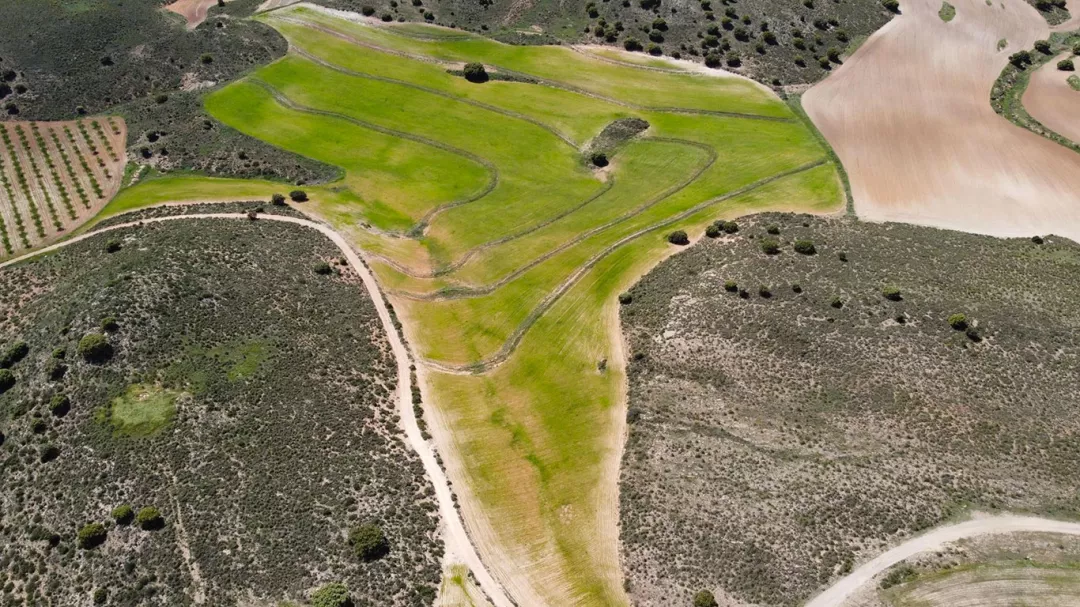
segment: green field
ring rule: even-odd
[[[298,207],[331,223],[363,250],[401,320],[419,365],[428,413],[453,432],[438,447],[457,453],[447,464],[466,516],[494,530],[497,547],[518,560],[494,559],[488,567],[526,573],[529,595],[549,604],[625,605],[617,548],[615,480],[622,427],[624,370],[618,334],[616,297],[658,261],[678,250],[665,237],[680,228],[697,237],[711,221],[767,209],[833,213],[843,208],[840,180],[824,149],[781,99],[749,80],[641,69],[557,47],[512,47],[464,33],[416,25],[375,27],[338,19],[308,8],[291,8],[257,17],[288,37],[292,51],[285,58],[207,96],[206,108],[214,117],[248,135],[345,170],[342,181],[306,189],[312,201]],[[210,197],[188,180],[151,182],[126,190],[105,212],[117,212],[151,200]],[[589,142],[614,120],[639,117],[651,125],[644,133],[607,150],[611,164],[600,171],[588,162]],[[450,72],[466,61],[483,61],[488,70],[517,78],[474,84]],[[224,195],[245,196],[284,186],[267,183],[247,187],[231,184]]]
[[[174,418],[176,410],[175,404],[179,393],[154,385],[137,384],[130,386],[125,393],[112,401],[109,413],[109,421],[118,433],[130,436],[148,436],[160,430]]]

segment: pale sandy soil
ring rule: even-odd
[[[804,607],[838,607],[874,580],[876,576],[892,566],[918,554],[936,550],[961,539],[991,534],[1000,534],[1022,532],[1041,532],[1080,535],[1080,523],[1024,516],[981,516],[965,522],[942,526],[906,541],[872,560],[860,566],[807,603]]]
[[[216,5],[217,0],[178,0],[166,6],[165,9],[183,16],[187,22],[187,28],[190,30],[195,28],[205,20],[209,8]]]
[[[1073,89],[1067,82],[1067,78],[1077,72],[1060,71],[1056,67],[1057,61],[1071,57],[1071,53],[1067,52],[1053,59],[1032,74],[1029,85],[1022,99],[1023,105],[1030,115],[1052,130],[1074,142],[1080,142],[1080,92]]]
[[[844,65],[802,97],[807,112],[838,153],[849,174],[857,214],[867,220],[907,222],[1002,236],[1054,233],[1080,241],[1080,155],[1017,126],[995,114],[989,104],[990,89],[1011,53],[1049,35],[1045,20],[1024,0],[996,0],[989,7],[984,0],[957,0],[955,20],[945,24],[938,16],[941,0],[901,0],[901,14],[869,38]],[[1004,38],[1010,43],[1004,51],[997,51],[997,41]]]

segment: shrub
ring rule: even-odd
[[[15,374],[11,372],[11,369],[2,368],[0,371],[0,395],[7,391],[11,390],[12,386],[15,386]]]
[[[119,525],[128,525],[132,523],[135,518],[135,513],[132,507],[126,503],[113,509],[111,515],[114,521]]]
[[[659,56],[663,54],[662,47],[656,44],[650,44],[647,50],[648,54],[655,56]]]
[[[794,244],[794,250],[799,253],[805,255],[812,255],[816,253],[816,249],[814,243],[810,240],[797,240]]]
[[[1032,242],[1038,245],[1044,244],[1044,240],[1041,236],[1037,235],[1036,235],[1031,238]]]
[[[780,247],[779,242],[774,239],[764,238],[760,243],[761,250],[765,253],[769,255],[774,255],[780,253]]]
[[[733,280],[725,280],[724,287],[725,291],[730,292],[735,292],[738,290],[737,283]]]
[[[118,251],[123,247],[120,241],[116,239],[110,239],[106,244],[105,250],[109,253],[114,253]]]
[[[899,13],[900,6],[898,0],[883,0],[882,4],[885,9],[893,13]]]
[[[312,607],[353,607],[354,604],[349,595],[349,591],[345,585],[341,583],[336,582],[325,585],[313,593],[311,597],[311,603]]]
[[[285,196],[279,193],[274,193],[271,198],[271,204],[278,206],[285,206],[286,202]]]
[[[972,342],[978,343],[982,341],[981,335],[978,332],[974,327],[968,327],[965,332],[965,334]]]
[[[633,297],[631,293],[627,292],[623,292],[618,296],[618,300],[620,304],[625,305],[632,303]]]
[[[289,195],[290,199],[296,202],[304,202],[308,200],[308,197],[305,191],[301,190],[292,190]]]
[[[49,379],[54,381],[62,379],[66,373],[68,366],[59,360],[54,358],[49,360],[46,364],[45,369],[46,374]]]
[[[772,293],[769,287],[765,285],[760,285],[758,291],[759,295],[763,298],[771,298]]]
[[[636,39],[631,37],[626,39],[623,44],[625,50],[630,51],[639,51],[643,50],[643,45]]]
[[[1074,71],[1075,69],[1074,62],[1070,59],[1065,59],[1057,62],[1057,69],[1063,71]]]
[[[749,297],[749,292],[744,288],[739,288],[738,293],[739,297],[743,299],[748,299]]]
[[[899,288],[891,285],[883,287],[882,294],[887,300],[894,301],[900,301],[902,298],[902,296]]]
[[[689,244],[688,236],[686,232],[682,230],[676,230],[668,235],[667,239],[669,243],[682,246]]]
[[[1051,48],[1050,44],[1048,40],[1037,40],[1034,44],[1034,48],[1041,53],[1047,55],[1051,54]]]
[[[733,234],[738,232],[739,228],[737,223],[733,221],[727,221],[722,223],[721,227],[724,232],[728,234]]]
[[[100,325],[101,329],[107,332],[114,332],[118,330],[119,326],[117,322],[114,317],[106,317],[101,320]]]
[[[848,258],[846,252],[842,251],[838,253],[838,259],[842,262],[847,262]]]
[[[692,606],[695,607],[718,607],[718,604],[712,592],[708,590],[702,590],[694,595]]]
[[[200,60],[202,64],[208,65],[213,62],[213,56],[208,53],[201,55]]]
[[[11,367],[23,359],[29,352],[29,347],[27,343],[23,341],[16,341],[7,347],[0,358],[0,368],[6,369]]]
[[[65,394],[56,394],[51,398],[49,406],[50,412],[57,417],[64,417],[70,410],[70,400]]]
[[[465,65],[463,70],[465,78],[469,81],[475,83],[482,83],[487,81],[489,77],[483,64],[481,63],[472,62]]]
[[[79,547],[85,549],[92,549],[104,543],[107,536],[107,532],[103,524],[94,522],[84,526],[77,532],[77,542]]]
[[[712,238],[716,238],[718,237],[723,233],[719,226],[715,224],[710,224],[706,229],[705,233],[707,237]]]
[[[323,275],[327,275],[331,274],[333,270],[329,264],[324,261],[320,261],[314,265],[313,270],[316,274]]]
[[[606,167],[609,163],[608,159],[605,153],[601,152],[595,152],[590,155],[590,160],[592,164],[598,167]]]
[[[375,14],[375,8],[369,5],[366,5],[361,8],[362,15],[370,17]]]
[[[949,316],[947,320],[950,326],[954,329],[959,330],[963,330],[967,328],[967,322],[966,315],[962,313],[957,313]]]
[[[354,528],[350,531],[349,541],[357,555],[366,562],[377,560],[389,552],[389,546],[383,530],[376,525],[368,523]]]
[[[1014,66],[1022,70],[1027,65],[1031,64],[1032,60],[1029,52],[1025,50],[1021,50],[1009,56],[1009,62]]]
[[[88,362],[97,363],[103,362],[107,360],[112,356],[113,350],[111,345],[103,334],[91,333],[84,336],[79,342],[77,348],[78,353]]]
[[[727,65],[730,67],[736,67],[736,68],[741,66],[741,59],[739,55],[734,52],[729,52],[726,56],[725,60]]]
[[[767,233],[773,235],[779,235],[780,231],[779,226],[774,224],[770,224],[766,229]]]
[[[830,306],[834,308],[839,309],[843,307],[843,302],[840,297],[834,296],[830,302]]]
[[[140,508],[134,519],[136,524],[141,528],[145,530],[156,530],[161,529],[164,525],[164,520],[157,508],[151,506]]]
[[[705,56],[705,64],[707,67],[715,69],[721,67],[722,62],[721,58],[718,54],[714,53],[710,53]]]
[[[791,285],[792,291],[797,294],[802,293],[802,286],[797,283]]]

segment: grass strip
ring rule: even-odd
[[[838,156],[830,144],[806,113],[801,102],[802,93],[786,94],[786,103],[800,119],[825,151],[836,169],[842,182],[846,201],[846,214],[851,217],[856,217],[854,202],[848,174]]]

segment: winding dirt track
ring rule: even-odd
[[[989,104],[990,89],[1012,52],[1033,47],[1034,40],[1048,37],[1050,30],[1042,16],[1023,0],[956,0],[956,18],[947,24],[938,17],[941,0],[901,0],[901,14],[870,37],[846,63],[802,97],[806,111],[834,148],[849,173],[857,215],[869,220],[906,222],[1001,236],[1054,233],[1080,241],[1080,154],[1016,126],[996,114]],[[998,42],[1007,39],[1005,48],[998,51]]]
[[[310,220],[293,217],[262,214],[257,221],[276,221],[308,227],[322,233],[338,247],[353,269],[361,278],[376,308],[397,363],[398,381],[398,409],[408,444],[420,457],[426,473],[433,483],[442,519],[445,525],[444,538],[446,553],[455,555],[470,569],[491,602],[497,607],[514,607],[502,588],[484,566],[466,532],[460,516],[455,507],[449,484],[431,445],[423,438],[413,411],[411,396],[411,360],[409,352],[397,331],[375,279],[359,256],[342,236],[327,226]],[[245,213],[201,213],[195,214],[151,218],[113,225],[80,235],[0,264],[0,269],[39,255],[56,250],[100,234],[140,225],[187,219],[235,219],[250,220]]]
[[[882,554],[861,566],[806,603],[805,607],[839,607],[844,601],[873,580],[875,576],[892,566],[917,554],[939,549],[950,542],[981,535],[1021,532],[1041,532],[1080,535],[1080,523],[1023,516],[989,516],[940,527],[905,542]]]
[[[1070,58],[1073,54],[1066,52],[1054,58],[1031,75],[1029,85],[1022,98],[1023,105],[1030,115],[1047,127],[1074,142],[1080,142],[1080,91],[1073,90],[1066,79],[1077,72],[1059,71],[1056,67],[1058,60]]]

